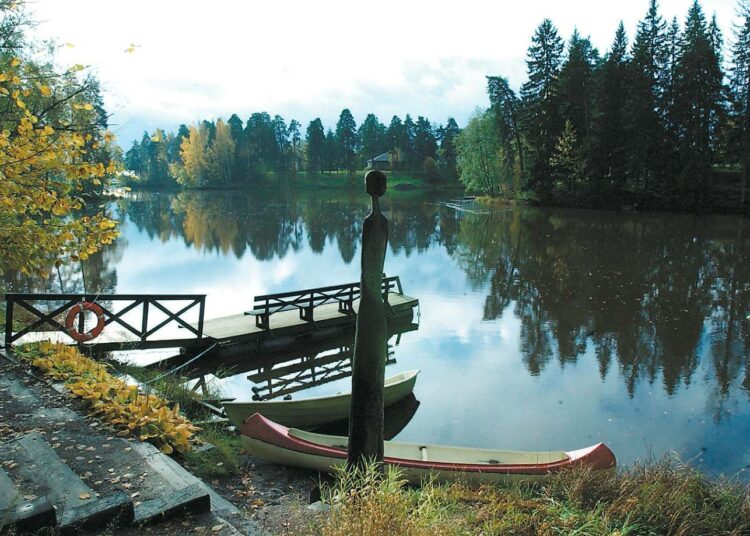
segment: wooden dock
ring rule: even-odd
[[[5,340],[6,346],[49,339],[68,344],[77,344],[68,334],[63,319],[72,308],[82,302],[95,303],[102,309],[103,330],[96,338],[78,344],[94,353],[130,349],[179,348],[188,354],[195,354],[212,347],[227,348],[240,345],[244,348],[272,350],[292,346],[302,337],[308,341],[328,337],[354,325],[359,305],[359,283],[345,284],[256,297],[253,309],[247,312],[211,319],[204,319],[205,295],[104,295],[82,294],[6,294],[6,321]],[[403,293],[399,277],[383,278],[383,294],[389,320],[410,320],[419,300]],[[184,314],[191,310],[198,311],[198,321],[186,321]],[[82,315],[78,315],[78,332],[85,332]],[[22,316],[28,323],[22,327],[17,326]],[[46,308],[38,304],[48,302]],[[20,308],[25,315],[17,314]]]
[[[257,326],[254,318],[250,315],[240,314],[205,320],[203,328],[204,337],[217,341],[223,346],[254,341],[262,342],[292,336],[332,327],[345,327],[354,324],[359,306],[359,299],[355,299],[353,303],[353,314],[341,312],[335,303],[324,304],[315,308],[314,321],[307,321],[300,318],[298,312],[294,310],[280,311],[270,316],[269,329],[263,329]],[[411,318],[412,309],[417,306],[418,300],[407,295],[396,293],[389,293],[388,299],[392,316],[402,318],[407,317]]]

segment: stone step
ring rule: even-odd
[[[0,534],[7,530],[18,533],[35,532],[45,527],[55,527],[57,522],[55,509],[46,497],[37,497],[27,500],[17,488],[6,472],[0,469]]]
[[[54,506],[57,512],[58,523],[61,529],[87,530],[107,525],[122,525],[131,523],[134,516],[133,503],[127,495],[117,494],[100,499],[60,458],[38,433],[30,433],[4,446],[4,453],[7,459],[13,459],[18,465],[15,470],[27,482],[40,492],[36,495],[44,494]]]

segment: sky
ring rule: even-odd
[[[387,125],[393,115],[423,115],[438,124],[453,116],[462,127],[477,107],[486,107],[485,75],[506,75],[516,90],[525,79],[525,58],[532,34],[543,18],[550,18],[566,40],[576,27],[603,53],[609,46],[621,19],[631,39],[648,8],[648,0],[631,0],[617,3],[606,0],[527,0],[520,2],[465,0],[460,1],[384,0],[376,3],[351,0],[289,0],[281,1],[199,0],[31,0],[30,7],[37,22],[35,36],[58,42],[57,59],[61,66],[83,64],[100,79],[112,129],[125,149],[145,131],[159,127],[167,130],[204,119],[227,118],[235,112],[245,121],[252,112],[265,111],[302,122],[304,129],[309,121],[320,116],[326,128],[333,127],[343,107],[351,110],[358,124],[371,112]],[[702,0],[708,18],[715,12],[726,39],[730,36],[737,0]],[[660,11],[665,18],[683,21],[692,0],[661,0]]]

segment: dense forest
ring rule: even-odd
[[[133,143],[125,158],[131,184],[151,186],[218,187],[256,184],[272,173],[287,176],[345,171],[350,175],[373,164],[372,158],[385,154],[386,168],[435,183],[460,181],[471,192],[544,203],[607,207],[686,208],[745,204],[750,153],[750,107],[748,103],[750,80],[750,1],[737,0],[738,22],[727,45],[714,15],[709,21],[697,0],[690,7],[682,25],[676,18],[668,22],[659,14],[657,0],[652,0],[631,44],[621,22],[608,51],[603,55],[576,29],[566,44],[551,21],[545,19],[536,29],[527,53],[527,79],[516,92],[504,76],[487,76],[489,108],[476,110],[463,132],[452,117],[443,125],[435,125],[424,117],[394,116],[387,126],[370,113],[358,128],[350,109],[343,109],[334,128],[326,128],[318,117],[304,129],[299,122],[263,112],[252,114],[245,122],[235,113],[226,122],[205,120],[191,126],[181,125],[176,133],[158,130]]]
[[[349,109],[343,109],[334,129],[326,129],[319,117],[312,120],[303,133],[301,124],[293,118],[288,125],[283,117],[262,112],[253,113],[245,122],[235,113],[225,122],[221,119],[214,121],[204,120],[192,126],[181,125],[175,134],[158,129],[152,134],[145,133],[140,141],[135,141],[125,156],[126,168],[134,173],[128,176],[130,184],[159,187],[177,184],[186,187],[219,187],[231,185],[253,186],[271,174],[294,176],[301,172],[316,174],[344,170],[350,174],[367,166],[370,159],[386,154],[388,168],[423,177],[429,181],[456,180],[457,176],[454,142],[460,131],[455,120],[449,117],[445,126],[433,124],[420,115],[415,122],[408,113],[403,121],[395,115],[387,127],[373,114],[368,114],[359,127]]]
[[[629,203],[654,207],[693,208],[713,204],[723,182],[725,196],[733,187],[739,202],[744,203],[750,151],[750,110],[748,102],[750,47],[750,2],[738,1],[739,24],[733,29],[731,43],[727,47],[715,16],[708,20],[697,0],[692,4],[682,25],[675,18],[668,24],[659,13],[656,0],[651,0],[645,17],[639,23],[631,46],[622,22],[607,53],[602,56],[587,37],[575,30],[566,45],[551,20],[544,20],[535,31],[527,55],[527,80],[516,93],[504,76],[487,76],[490,110],[476,112],[457,142],[461,180],[470,188],[493,195],[531,196],[543,202],[605,206]]]

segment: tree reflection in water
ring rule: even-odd
[[[390,252],[409,258],[433,248],[445,251],[461,269],[473,289],[485,292],[483,319],[492,321],[510,312],[520,320],[520,347],[525,367],[530,375],[539,375],[554,361],[564,368],[592,348],[602,380],[616,368],[632,398],[639,386],[660,382],[670,397],[684,385],[701,380],[708,386],[710,409],[718,421],[731,409],[725,406],[733,387],[750,394],[749,331],[750,289],[748,224],[741,218],[520,208],[505,208],[484,213],[462,212],[441,204],[435,196],[396,195],[389,201],[387,215],[391,223]],[[263,195],[228,192],[133,193],[129,199],[119,201],[118,209],[139,231],[158,241],[182,240],[187,248],[241,258],[248,253],[258,260],[280,259],[305,249],[330,256],[330,248],[337,248],[341,263],[351,264],[359,246],[360,223],[367,212],[366,199],[332,189],[322,198],[282,191]],[[122,236],[116,243],[88,260],[84,266],[86,289],[91,293],[117,290],[117,264],[128,241]],[[72,266],[44,281],[29,282],[16,274],[5,274],[6,289],[59,292],[61,278],[65,292],[84,290],[79,266]],[[709,359],[713,373],[711,378],[695,378],[701,359]]]
[[[691,384],[702,352],[707,349],[714,366],[716,387],[715,418],[721,418],[721,401],[742,374],[741,385],[747,392],[750,382],[748,323],[750,274],[745,261],[750,246],[743,236],[745,223],[742,218],[622,214],[607,212],[518,209],[496,211],[488,215],[467,214],[462,220],[455,257],[475,286],[489,282],[489,293],[485,301],[484,320],[498,319],[511,304],[515,315],[521,319],[521,349],[530,374],[539,374],[554,358],[563,366],[574,361],[593,343],[602,380],[614,363],[618,366],[631,398],[642,379],[652,384],[660,375],[665,391],[672,396],[682,383]]]

